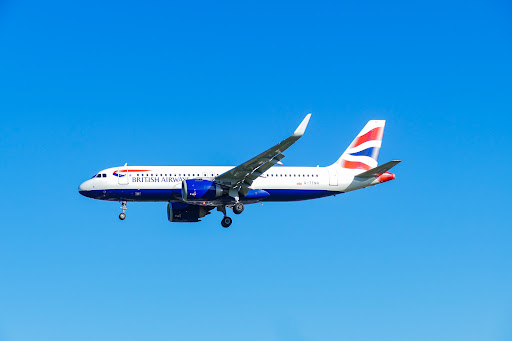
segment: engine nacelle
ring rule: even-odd
[[[184,201],[203,201],[214,200],[214,199],[222,196],[224,192],[220,185],[216,184],[212,180],[192,179],[182,181],[182,197]]]
[[[173,202],[168,204],[167,209],[167,214],[169,222],[198,222],[200,218],[204,217],[205,215],[209,213],[204,207],[177,202]]]

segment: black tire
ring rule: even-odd
[[[240,202],[236,203],[233,207],[233,212],[236,214],[241,214],[243,212],[244,208],[244,204]]]
[[[120,220],[124,220],[126,218],[126,214],[124,213],[120,213],[119,218]]]
[[[222,219],[221,224],[221,225],[225,228],[229,227],[232,223],[232,219],[230,217],[226,216]]]

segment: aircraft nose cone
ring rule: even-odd
[[[85,190],[83,182],[78,188],[78,192],[82,195],[84,195]]]
[[[88,181],[84,181],[78,188],[78,192],[82,195],[87,196],[88,191],[90,191],[90,183],[89,185]]]

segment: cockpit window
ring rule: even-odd
[[[99,178],[101,177],[101,174],[97,174],[96,177]]]
[[[91,179],[96,177],[96,174],[92,176]]]
[[[104,179],[107,175],[106,174],[102,174],[102,176]]]

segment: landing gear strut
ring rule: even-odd
[[[244,204],[240,202],[237,202],[233,207],[233,212],[238,215],[242,213],[244,209]]]
[[[223,219],[221,221],[221,225],[225,228],[229,227],[232,223],[232,219],[226,215],[226,208],[223,204],[223,206],[219,206],[218,205],[217,210],[223,213],[224,215]]]
[[[122,201],[121,204],[122,204],[121,209],[122,209],[122,213],[119,214],[119,218],[120,220],[124,220],[126,218],[126,214],[125,212],[127,208],[127,203],[126,201]]]

